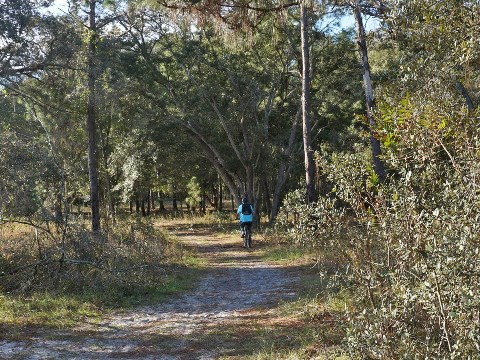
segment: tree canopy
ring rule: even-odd
[[[172,212],[180,214],[185,203],[190,211],[221,211],[223,199],[237,205],[245,193],[253,201],[257,224],[286,225],[289,236],[306,245],[328,250],[337,263],[340,282],[359,298],[350,315],[348,346],[353,355],[374,358],[468,358],[479,349],[478,295],[479,285],[478,246],[478,105],[480,101],[480,41],[478,36],[480,5],[474,1],[440,0],[328,1],[70,1],[67,12],[47,12],[50,1],[7,0],[0,3],[0,222],[21,221],[46,232],[53,223],[64,238],[75,218],[92,217],[91,229],[97,234],[131,212],[140,215],[161,214],[167,201]],[[333,25],[346,15],[355,20],[355,26],[343,30]],[[363,21],[372,16],[379,22],[377,28],[366,30]],[[291,224],[287,214],[294,212],[297,223]]]

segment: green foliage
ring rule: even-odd
[[[381,122],[395,141],[395,146],[388,146],[383,156],[389,167],[391,175],[387,183],[379,185],[372,181],[368,165],[361,153],[323,156],[322,170],[332,185],[332,191],[315,204],[308,207],[299,203],[299,196],[289,208],[297,211],[297,220],[291,230],[295,240],[327,250],[323,261],[325,274],[335,274],[333,285],[345,287],[354,294],[355,303],[349,308],[349,326],[346,346],[354,356],[383,359],[424,358],[470,358],[478,353],[480,326],[478,322],[478,296],[480,277],[478,238],[478,193],[475,180],[480,174],[477,158],[480,150],[480,134],[474,120],[476,116],[461,110],[453,111],[448,102],[443,103],[433,98],[412,98],[407,102],[402,102],[395,108],[385,109],[386,118]],[[434,101],[436,106],[424,106]],[[404,108],[408,102],[410,112]]]
[[[271,249],[267,249],[262,257],[268,260],[273,261],[292,262],[302,258],[306,256],[310,255],[310,250],[303,247],[296,246],[289,244],[284,244],[281,247],[277,246]]]
[[[192,208],[195,209],[199,204],[201,200],[201,193],[202,191],[199,183],[196,177],[192,177],[187,185],[187,197],[185,200],[188,205]]]
[[[12,217],[31,218],[36,216],[42,219],[48,219],[49,215],[47,209],[48,205],[55,202],[56,186],[60,181],[60,174],[48,148],[43,129],[38,122],[24,114],[25,109],[19,102],[13,106],[5,98],[0,100],[6,112],[0,114],[1,123],[0,128],[0,189],[0,220],[8,219]]]
[[[14,337],[17,327],[28,325],[31,326],[50,326],[58,328],[69,326],[83,320],[87,317],[92,319],[99,316],[99,310],[94,304],[86,302],[80,297],[72,297],[61,294],[54,294],[46,292],[41,292],[30,296],[26,299],[20,299],[16,296],[0,295],[0,312],[2,319],[0,323],[0,332],[3,336]]]
[[[382,27],[369,41],[369,55],[377,100],[375,136],[379,137],[390,177],[382,185],[372,169],[366,125],[358,114],[363,113],[361,80],[352,32],[331,34],[312,27],[312,122],[318,169],[319,198],[315,204],[305,205],[303,190],[288,193],[275,231],[283,236],[276,241],[315,249],[330,285],[344,288],[355,300],[349,307],[347,347],[354,357],[386,358],[467,358],[479,350],[478,188],[480,141],[478,121],[480,43],[477,36],[479,3],[471,1],[385,0]],[[300,183],[302,163],[298,157],[301,131],[291,132],[300,97],[299,35],[296,8],[282,12],[282,21],[266,12],[261,16],[241,17],[242,8],[234,9],[225,19],[235,26],[256,24],[249,33],[243,32],[234,40],[218,32],[219,26],[206,22],[192,28],[184,15],[173,16],[156,3],[154,9],[131,1],[111,24],[99,29],[95,65],[101,189],[103,203],[145,199],[152,190],[184,199],[193,208],[200,200],[200,183],[205,189],[217,186],[221,176],[234,194],[245,184],[258,192],[257,200],[268,210],[270,194],[285,194],[285,189],[276,189],[276,174],[285,173],[288,190]],[[30,223],[32,229],[17,248],[14,238],[1,243],[0,267],[5,274],[4,290],[31,293],[46,288],[63,301],[55,291],[71,294],[78,288],[104,294],[103,304],[135,302],[143,294],[155,294],[160,280],[169,289],[164,265],[177,256],[163,236],[144,224],[122,224],[112,232],[94,235],[84,230],[79,219],[70,219],[69,206],[77,196],[88,197],[85,120],[86,112],[85,27],[62,15],[49,17],[38,14],[37,2],[9,0],[0,4],[0,46],[5,60],[0,67],[0,219]],[[203,220],[223,227],[229,220],[228,215],[216,212]],[[297,251],[272,254],[276,258],[297,258]],[[324,9],[313,8],[312,20],[322,17]],[[72,2],[71,12],[81,11],[81,2]],[[130,266],[133,270],[120,277],[122,266]],[[293,151],[285,152],[291,135]],[[48,305],[34,305],[40,314]],[[3,309],[13,304],[8,298]]]

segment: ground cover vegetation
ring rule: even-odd
[[[54,229],[50,232],[34,230],[30,226],[11,224],[2,226],[2,295],[0,299],[1,324],[0,333],[4,339],[20,338],[43,327],[62,328],[74,325],[86,319],[94,321],[114,309],[126,309],[139,304],[157,303],[170,296],[190,288],[202,271],[202,262],[192,251],[184,248],[170,235],[146,222],[129,222],[125,221],[101,236],[94,236],[82,226],[70,225],[62,239]]]
[[[59,325],[98,313],[98,308],[158,299],[162,293],[187,286],[198,264],[164,232],[153,226],[176,217],[207,215],[203,221],[229,229],[233,211],[245,192],[254,203],[258,232],[281,248],[268,254],[270,260],[281,258],[297,259],[302,252],[283,250],[295,244],[315,252],[322,291],[344,299],[343,311],[331,311],[343,334],[336,345],[352,358],[391,359],[430,358],[475,359],[480,351],[480,273],[478,227],[479,130],[478,123],[480,42],[475,32],[480,24],[480,4],[454,0],[277,2],[71,1],[65,12],[48,12],[51,1],[8,0],[0,4],[0,294],[1,330],[27,323]],[[337,25],[345,14],[355,14],[355,25],[341,31]],[[375,19],[376,27],[365,30],[365,19]]]

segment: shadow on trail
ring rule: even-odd
[[[276,304],[280,300],[294,297],[295,293],[290,290],[292,283],[297,280],[295,276],[291,276],[294,272],[289,268],[290,276],[284,268],[267,267],[250,262],[239,267],[234,264],[224,266],[219,269],[210,269],[207,276],[201,280],[197,287],[178,298],[174,302],[156,307],[157,314],[167,313],[190,314],[208,313],[212,316],[221,316],[222,313],[240,311],[256,307],[261,307]]]
[[[210,229],[197,229],[193,231],[178,229],[174,232],[186,247],[195,248],[207,261],[207,267],[197,270],[202,272],[198,284],[186,292],[159,304],[141,307],[115,314],[100,323],[88,324],[84,327],[33,338],[27,341],[12,342],[13,350],[8,348],[9,344],[5,343],[0,358],[6,354],[15,355],[17,359],[177,359],[216,359],[221,355],[244,355],[253,352],[262,346],[263,340],[258,333],[259,324],[275,328],[279,338],[288,339],[292,323],[273,323],[271,312],[280,302],[297,299],[296,289],[300,279],[300,268],[276,265],[265,262],[255,248],[248,250],[243,248],[240,237],[237,244],[231,236],[226,240]]]
[[[291,299],[296,296],[291,286],[299,280],[295,268],[278,266],[266,263],[259,252],[255,252],[255,238],[253,249],[245,249],[242,244],[242,239],[238,235],[238,243],[232,243],[232,239],[226,242],[209,227],[198,228],[192,230],[176,229],[175,235],[181,239],[184,245],[195,249],[209,260],[208,267],[204,270],[206,274],[194,289],[175,299],[172,303],[160,305],[154,309],[159,314],[207,314],[211,316],[222,316],[226,313],[239,312],[254,308],[272,306],[282,300]]]
[[[169,302],[149,307],[144,307],[128,318],[123,317],[100,326],[109,326],[102,331],[106,338],[102,346],[111,347],[110,341],[117,341],[119,336],[127,335],[132,346],[138,350],[143,348],[142,353],[147,359],[150,354],[157,354],[155,359],[217,359],[220,354],[243,355],[250,353],[262,345],[257,332],[258,323],[262,321],[269,322],[269,310],[275,308],[280,301],[294,300],[297,296],[293,286],[298,280],[296,268],[271,267],[264,264],[253,264],[249,255],[246,261],[219,268],[210,268],[195,288]],[[285,336],[288,340],[288,333],[291,329],[289,324],[274,324],[278,336]],[[244,343],[247,338],[250,342],[246,348]],[[121,355],[125,356],[125,350],[121,350]]]

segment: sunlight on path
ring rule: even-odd
[[[260,260],[254,250],[247,251],[241,247],[240,239],[226,239],[217,235],[192,231],[185,233],[176,233],[184,244],[198,248],[199,252],[208,259],[209,269],[194,289],[165,303],[153,306],[141,307],[131,311],[116,314],[99,324],[88,324],[76,329],[51,333],[46,336],[18,342],[0,341],[0,359],[34,359],[215,359],[222,355],[235,354],[236,347],[241,340],[241,330],[268,319],[273,308],[282,300],[294,299],[296,295],[293,289],[299,279],[290,269],[270,264]]]

